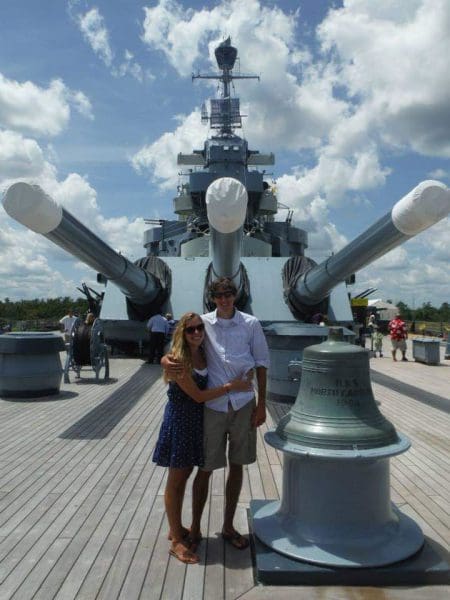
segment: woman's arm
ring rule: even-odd
[[[214,388],[202,390],[200,390],[190,374],[185,374],[174,379],[173,380],[178,386],[196,402],[201,403],[209,401],[224,395],[230,392],[244,392],[251,391],[253,387],[251,382],[252,372],[250,372],[250,379],[246,377],[243,379],[235,379],[223,385]]]

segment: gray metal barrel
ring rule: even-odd
[[[52,199],[38,186],[20,182],[11,186],[8,190],[3,201],[4,208],[11,217],[32,230],[41,234],[86,264],[105,276],[110,281],[119,287],[126,297],[136,304],[146,304],[156,297],[160,289],[157,279],[150,273],[132,263],[123,256],[111,248]]]
[[[248,198],[247,192],[244,185],[236,179],[227,177],[217,179],[211,183],[206,192],[206,202],[208,219],[210,226],[210,255],[212,259],[213,278],[228,277],[233,280],[238,289],[240,284],[240,267],[243,233],[243,225],[245,221]]]
[[[61,335],[50,333],[21,332],[0,335],[0,396],[7,397],[36,397],[57,394],[60,389],[61,380],[63,371],[59,353],[66,348]]]
[[[446,216],[450,210],[450,190],[442,183],[435,181],[424,181],[395,204],[392,210],[340,251],[323,262],[305,273],[299,280],[293,293],[300,302],[306,305],[315,305],[324,299],[336,285],[345,280],[348,276],[371,263],[375,260]]]

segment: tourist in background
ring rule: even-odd
[[[375,329],[377,325],[376,322],[376,315],[377,314],[373,313],[369,316],[368,321],[368,328],[371,335],[373,335]]]
[[[160,312],[150,318],[147,323],[147,328],[149,332],[149,344],[148,363],[153,365],[153,362],[159,363],[164,352],[165,341],[168,334],[169,327],[167,319]]]
[[[380,358],[383,357],[382,349],[383,339],[383,333],[381,332],[376,324],[375,325],[374,323],[372,336],[373,340],[373,349],[375,359],[377,356],[377,351],[379,354]]]
[[[399,349],[402,355],[402,361],[407,361],[406,354],[407,346],[406,341],[408,337],[407,329],[405,323],[402,319],[400,314],[397,314],[394,319],[390,320],[388,327],[391,339],[392,345],[392,356],[394,361],[397,361],[396,354]]]
[[[70,308],[67,315],[60,319],[59,324],[62,331],[64,335],[64,339],[66,343],[70,342],[70,337],[73,326],[77,318],[74,314],[72,308]]]
[[[177,320],[174,319],[172,314],[168,312],[169,313],[166,313],[165,317],[168,323],[168,331],[166,339],[167,342],[170,342],[172,338],[173,334],[174,331],[177,324]]]

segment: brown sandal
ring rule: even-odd
[[[182,543],[180,542],[173,546],[169,550],[169,554],[185,564],[196,564],[200,561],[198,555],[193,552],[187,547]]]
[[[232,545],[235,549],[242,550],[246,549],[249,545],[249,539],[243,536],[239,532],[235,531],[230,534],[223,532],[221,534],[223,539]]]

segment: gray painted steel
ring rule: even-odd
[[[81,223],[67,211],[64,208],[61,222],[56,228],[45,236],[59,246],[112,281],[129,299],[138,304],[144,304],[154,298],[158,291],[157,284],[154,277],[146,271],[136,266],[123,256],[116,252]]]
[[[306,273],[304,277],[300,279],[295,292],[303,304],[315,304],[328,295],[332,288],[344,280],[351,274],[361,269],[410,238],[398,230],[392,222],[391,212],[389,212],[343,249]]]
[[[41,333],[23,332],[0,335],[0,396],[7,397],[25,397],[30,398],[56,394],[60,391],[61,380],[63,372],[59,353],[65,349],[64,341],[60,335],[49,333]]]
[[[436,365],[440,364],[440,341],[432,338],[415,338],[413,341],[413,357],[415,361],[425,363],[425,364]]]
[[[448,584],[450,571],[448,554],[444,548],[430,538],[426,538],[423,546],[417,553],[405,560],[375,568],[367,567],[356,568],[350,567],[334,567],[295,559],[277,552],[260,541],[257,536],[253,536],[256,561],[256,574],[257,580],[260,584],[285,586],[289,585],[334,586],[407,586],[419,585]],[[254,500],[250,502],[250,514],[255,514],[265,505],[266,501]],[[324,591],[324,598],[335,598],[335,591]],[[398,598],[397,593],[392,590],[388,598]],[[251,531],[254,532],[251,517],[249,521]],[[409,591],[405,588],[406,599]]]
[[[212,263],[213,273],[215,277],[228,277],[232,279],[239,290],[240,281],[238,276],[241,260],[241,252],[243,236],[243,227],[232,233],[222,234],[211,227],[210,234],[210,255],[212,258]]]
[[[376,567],[393,563],[411,556],[422,547],[424,540],[421,530],[410,518],[400,512],[390,501],[389,484],[389,458],[375,460],[324,458],[291,455],[285,452],[283,470],[283,489],[281,501],[267,502],[252,515],[254,532],[263,543],[279,553],[301,560],[324,565],[355,568]],[[266,441],[272,446],[271,439],[267,436]]]

